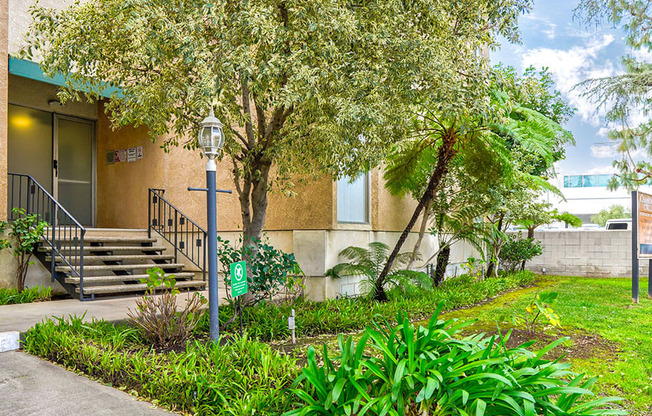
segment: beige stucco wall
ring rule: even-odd
[[[5,220],[7,217],[7,141],[7,106],[8,84],[8,0],[0,0],[0,54],[1,58],[0,63],[0,220]]]

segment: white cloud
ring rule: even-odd
[[[611,158],[611,159],[615,158],[618,152],[616,145],[606,144],[596,144],[591,146],[591,155],[596,158]]]
[[[524,67],[533,66],[537,68],[548,67],[556,83],[556,88],[569,100],[570,104],[578,109],[578,115],[595,126],[600,125],[600,112],[596,112],[596,107],[595,103],[581,96],[582,92],[579,88],[573,88],[579,83],[590,78],[600,78],[616,74],[615,64],[610,60],[599,60],[599,53],[616,40],[612,34],[606,34],[600,37],[587,41],[586,46],[574,46],[567,50],[544,48],[531,49],[523,54],[522,62]]]
[[[601,166],[592,168],[585,172],[585,174],[589,175],[598,174],[613,174],[618,173],[618,170],[614,167],[610,165],[606,166]]]

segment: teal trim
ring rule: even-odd
[[[9,72],[10,74],[26,78],[59,86],[63,86],[66,85],[66,78],[63,74],[58,74],[54,77],[50,77],[44,74],[38,63],[9,56]],[[105,86],[98,92],[102,96],[108,98],[114,93],[121,95],[121,89],[109,86]],[[81,91],[89,91],[89,87],[76,88]]]

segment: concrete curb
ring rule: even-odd
[[[16,331],[9,332],[0,332],[0,353],[4,352],[13,351],[20,349],[20,332]]]

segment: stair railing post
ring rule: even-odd
[[[80,300],[84,300],[84,247],[85,231],[83,228],[81,231],[80,247],[79,245],[80,251],[80,258],[79,272],[80,284]]]
[[[148,191],[148,238],[151,238],[151,208],[153,193],[151,187]]]
[[[31,189],[32,191],[31,182],[31,177],[27,177],[27,188],[26,213],[28,216],[31,212],[31,196],[32,194]]]
[[[178,212],[175,208],[174,213],[174,259],[175,263],[178,263],[178,250],[179,252],[178,243]]]

